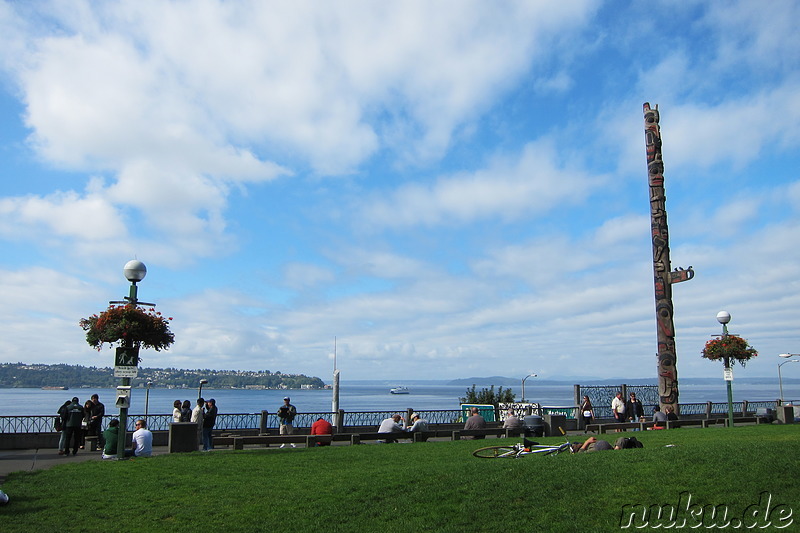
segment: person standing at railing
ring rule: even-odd
[[[93,407],[91,400],[87,400],[84,404],[84,417],[81,426],[80,449],[84,449],[86,436],[89,435],[91,419],[91,411]]]
[[[284,404],[277,410],[277,415],[279,419],[279,435],[289,435],[293,434],[293,421],[297,413],[295,406],[291,405],[289,397],[284,397]],[[295,443],[291,443],[291,447],[296,447]],[[281,444],[281,448],[285,447],[285,444]]]
[[[205,404],[205,400],[201,397],[196,400],[196,407],[192,411],[190,422],[197,424],[197,437],[198,443],[202,443],[202,434],[203,414],[204,416],[203,408]]]
[[[70,441],[74,442],[72,455],[76,455],[79,448],[82,432],[81,426],[84,419],[84,409],[79,403],[78,397],[73,397],[72,401],[67,408],[68,417],[66,423],[65,455],[68,456],[69,452]]]
[[[173,404],[173,411],[172,413],[173,423],[180,423],[182,415],[182,404],[180,400],[175,400]]]
[[[189,400],[185,400],[182,404],[181,411],[181,418],[180,422],[187,422],[185,423],[191,422],[192,410],[191,404]]]
[[[616,422],[619,423],[625,422],[625,403],[622,398],[622,392],[618,392],[615,397],[612,401],[611,405],[611,409]],[[616,432],[620,432],[621,430],[617,428]]]
[[[641,401],[637,399],[636,394],[631,392],[625,406],[625,413],[629,421],[636,422],[644,421],[644,410]]]
[[[584,429],[591,424],[594,417],[595,417],[591,401],[587,395],[583,395],[583,401],[580,407],[581,417],[582,415],[584,425]]]
[[[213,436],[212,432],[218,412],[215,401],[213,398],[207,401],[205,410],[203,416],[202,429],[203,451],[209,451],[213,449]]]
[[[71,403],[71,400],[67,400],[57,411],[57,415],[58,415],[55,429],[61,433],[59,440],[58,453],[60,455],[65,455],[66,439],[66,423],[68,419],[68,407]]]
[[[89,428],[90,426],[90,434],[97,435],[98,442],[97,440],[98,449],[103,450],[105,445],[105,439],[103,434],[102,425],[105,412],[105,405],[99,401],[99,395],[94,393],[91,397],[92,404]]]

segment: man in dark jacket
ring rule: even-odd
[[[213,447],[212,432],[218,412],[214,399],[209,399],[206,403],[205,411],[203,416],[202,433],[203,451],[210,451]]]
[[[640,400],[637,399],[635,393],[630,393],[629,399],[626,403],[625,408],[625,414],[629,421],[636,422],[643,421],[644,417],[644,412],[643,407]]]
[[[98,439],[97,445],[100,450],[104,450],[105,441],[102,429],[102,424],[105,411],[104,404],[100,402],[98,394],[92,394],[91,399],[93,404],[88,431],[89,435],[97,435]]]
[[[84,408],[81,406],[77,397],[73,397],[71,403],[66,408],[68,417],[66,423],[65,452],[65,456],[69,455],[70,440],[73,440],[73,450],[72,454],[76,455],[79,448],[83,429],[82,430],[81,424],[85,416]]]

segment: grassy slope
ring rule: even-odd
[[[759,427],[690,429],[636,433],[645,449],[501,460],[475,459],[470,454],[477,447],[515,441],[493,440],[304,449],[221,451],[209,454],[178,454],[120,462],[88,462],[64,465],[42,472],[11,474],[4,487],[14,501],[0,510],[0,529],[4,532],[29,531],[192,531],[202,527],[209,531],[296,531],[313,527],[336,531],[618,531],[623,504],[677,504],[681,492],[688,491],[699,504],[727,505],[733,516],[740,516],[748,505],[758,503],[761,491],[772,493],[773,501],[793,507],[800,527],[800,490],[796,481],[800,468],[796,451],[800,426],[763,426]],[[616,434],[604,437],[613,443]]]

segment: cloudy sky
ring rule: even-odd
[[[696,278],[673,288],[679,377],[722,377],[722,366],[699,357],[705,341],[721,329],[714,316],[723,308],[732,314],[731,332],[745,336],[761,355],[735,376],[776,376],[779,352],[800,352],[800,32],[800,4],[794,1],[750,2],[449,1],[225,2],[216,0],[87,2],[0,2],[0,361],[112,366],[112,351],[89,348],[77,321],[129,293],[121,268],[135,257],[149,268],[138,295],[172,317],[176,343],[168,352],[143,352],[143,366],[294,371],[331,379],[334,344],[343,378],[389,380],[537,374],[542,378],[656,378],[656,337],[649,206],[642,106],[647,101],[660,109],[673,268],[694,266]]]

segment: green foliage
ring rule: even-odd
[[[477,392],[474,384],[471,389],[466,389],[466,396],[460,398],[460,403],[492,405],[496,407],[501,403],[514,403],[514,395],[512,389],[504,389],[501,385],[495,394],[494,385],[489,388],[484,388]]]
[[[39,531],[57,527],[60,532],[132,530],[163,533],[202,530],[231,532],[328,530],[333,531],[466,531],[619,532],[623,505],[677,505],[681,494],[688,492],[699,506],[728,506],[728,518],[740,518],[765,490],[772,496],[772,507],[782,504],[792,506],[796,523],[800,499],[800,459],[791,451],[800,435],[800,426],[772,425],[729,428],[681,429],[635,433],[644,449],[513,459],[484,460],[471,457],[472,450],[486,445],[518,442],[518,438],[414,444],[345,446],[305,449],[257,449],[184,454],[165,454],[147,460],[66,462],[47,471],[12,473],[2,488],[11,496],[11,504],[0,508],[0,522],[4,533]],[[92,505],[65,505],[65,494],[73,494],[78,482],[80,499]],[[540,439],[544,443],[564,442],[556,437]],[[617,434],[600,437],[613,442]],[[774,513],[772,531],[778,522]]]
[[[195,388],[200,378],[206,378],[214,388],[242,388],[248,386],[261,386],[267,388],[285,388],[296,389],[306,384],[314,388],[322,388],[325,384],[320,378],[307,376],[302,374],[284,374],[267,370],[259,371],[236,371],[230,370],[155,368],[140,367],[138,377],[132,379],[132,387],[151,380],[160,387]],[[109,367],[100,368],[61,364],[53,365],[14,363],[0,363],[0,387],[19,388],[37,388],[45,386],[66,386],[72,388],[84,387],[106,388],[115,387],[119,380],[113,377],[113,369]]]

